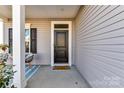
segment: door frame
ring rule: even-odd
[[[63,65],[67,66],[71,66],[72,64],[72,21],[51,21],[51,66],[63,66]],[[68,24],[69,25],[68,32],[68,63],[66,64],[55,64],[54,61],[54,24]],[[62,30],[63,30],[63,29],[62,28]]]

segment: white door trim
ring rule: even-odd
[[[71,66],[72,64],[72,21],[51,21],[51,66],[62,65],[66,65]],[[68,64],[54,64],[54,24],[68,24],[69,26],[69,30],[68,28],[69,33],[68,38],[69,36],[68,49],[68,57],[69,61]]]

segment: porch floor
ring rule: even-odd
[[[51,70],[53,69],[49,66],[41,66],[37,72],[36,71],[35,75],[30,78],[27,83],[27,88],[88,88],[90,87],[83,78],[84,77],[81,77],[79,73],[76,69],[75,67],[71,67],[71,69],[69,70]]]

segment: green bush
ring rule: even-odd
[[[8,47],[9,46],[2,44],[4,45],[0,45],[0,49],[4,52],[0,52],[0,88],[4,88],[9,87],[10,81],[11,80],[13,79],[14,73],[17,71],[13,71],[13,65],[7,65],[8,55],[9,54],[5,52]]]
[[[14,76],[15,71],[13,71],[13,65],[0,64],[0,88],[5,88],[9,86],[10,80],[14,79],[13,78],[13,74]]]

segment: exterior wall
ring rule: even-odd
[[[46,20],[41,19],[43,20],[31,19],[29,21],[29,18],[26,22],[26,23],[30,23],[31,24],[31,28],[37,28],[37,55],[35,57],[35,61],[34,59],[33,64],[48,65],[52,64],[51,63],[51,20],[48,20],[44,19]],[[8,28],[12,27],[11,26],[11,23],[6,23],[5,25],[6,27],[5,26],[6,31],[5,29],[6,35],[6,40],[5,40],[8,45]],[[74,45],[75,45],[73,39],[72,42],[73,40],[72,44],[72,58],[75,58],[73,56],[74,56],[74,52],[73,52],[75,48]],[[74,30],[73,29],[72,36],[73,34],[72,38],[73,38],[74,35],[73,35]],[[72,63],[74,63],[73,59],[72,59]],[[57,20],[59,20],[58,18]]]
[[[3,28],[2,29],[4,30],[3,35],[5,34],[6,36],[6,24],[8,21],[9,20],[5,17],[1,15],[0,16],[0,20],[3,21]],[[1,37],[3,38],[3,42],[1,43],[5,43],[6,42],[6,38],[5,37]],[[1,29],[1,28],[0,27],[0,29]]]
[[[78,69],[92,87],[124,87],[124,41],[124,6],[83,6],[85,7],[81,8],[80,12],[76,18],[75,23],[76,27],[76,65]]]
[[[35,57],[34,63],[37,64],[42,64],[46,65],[50,64],[50,48],[51,44],[50,41],[51,43],[50,39],[51,41],[50,37],[51,37],[50,33],[51,25],[50,21],[39,21],[41,22],[35,21],[33,21],[28,23],[31,23],[31,27],[33,28],[37,28],[37,55]]]

